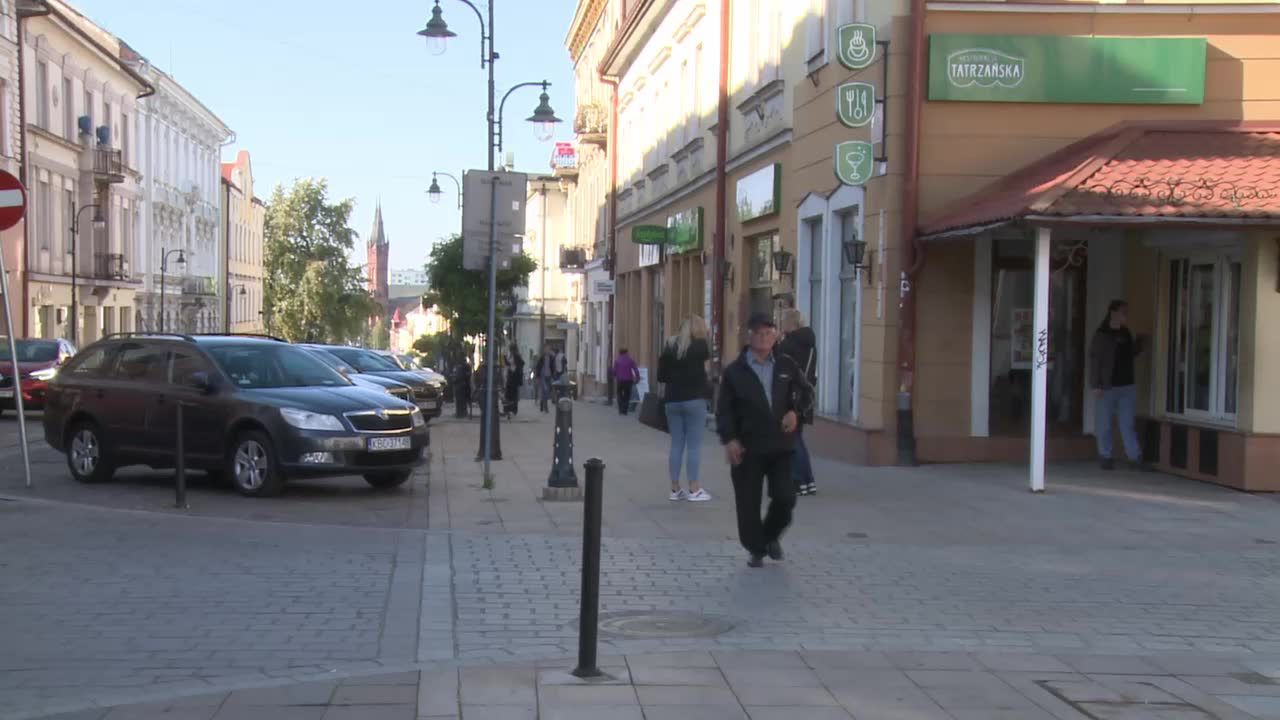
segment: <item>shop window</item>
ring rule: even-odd
[[[809,270],[809,296],[808,321],[810,326],[820,335],[823,327],[823,276],[825,268],[824,258],[823,225],[821,217],[805,221],[805,228],[808,245]]]
[[[858,321],[858,277],[857,268],[849,263],[845,253],[840,252],[840,289],[839,328],[840,345],[839,366],[839,416],[846,418],[855,418],[857,413],[857,344],[855,335]],[[841,245],[862,235],[857,225],[858,208],[855,207],[838,215]]]
[[[775,274],[773,263],[773,253],[779,236],[775,233],[750,239],[748,247],[750,252],[749,273],[749,313],[760,313],[773,314],[773,301]]]
[[[1234,423],[1238,405],[1240,288],[1242,267],[1239,260],[1223,255],[1173,259],[1169,265],[1169,323],[1168,334],[1166,411],[1172,414]]]

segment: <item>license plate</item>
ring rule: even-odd
[[[368,450],[371,452],[381,452],[403,450],[411,449],[411,437],[380,437],[368,439]]]

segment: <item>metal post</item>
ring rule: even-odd
[[[25,416],[25,410],[21,387],[21,377],[16,347],[15,333],[12,318],[8,277],[2,250],[0,250],[0,295],[2,295],[4,313],[11,364],[14,397],[19,429],[19,434],[25,477],[25,487],[31,489],[32,482]]]
[[[162,247],[162,254],[160,286],[160,304],[158,316],[158,328],[160,333],[164,333],[165,311],[165,292],[166,278],[167,252],[166,248]]]
[[[553,464],[548,481],[548,486],[554,488],[577,488],[578,483],[573,463],[573,402],[567,398],[560,398],[557,403],[555,434],[553,452]]]
[[[184,419],[183,404],[180,399],[176,404],[176,431],[177,435],[176,444],[176,501],[175,506],[179,509],[184,509],[188,507],[186,499],[186,478],[184,432]]]
[[[70,312],[71,342],[78,348],[79,344],[78,331],[77,289],[78,281],[78,256],[77,251],[79,227],[78,212],[73,223],[71,246],[71,301]]]
[[[494,383],[496,304],[497,252],[497,238],[496,209],[498,180],[494,176],[491,186],[489,222],[490,226],[489,249],[489,267],[488,324],[486,340],[486,383],[482,424],[484,476],[483,484],[486,489],[491,488],[493,481],[491,470],[493,443],[493,431],[496,426],[494,418]]]
[[[1047,390],[1049,332],[1048,328],[1051,236],[1051,230],[1047,228],[1037,228],[1035,246],[1033,323],[1034,327],[1034,353],[1032,381],[1032,412],[1030,485],[1031,492],[1044,492],[1046,456],[1045,442],[1046,438]]]
[[[605,465],[599,458],[592,458],[585,463],[585,488],[581,600],[580,609],[578,665],[572,674],[580,678],[595,678],[603,675],[597,665],[600,560],[602,513],[602,488]]]

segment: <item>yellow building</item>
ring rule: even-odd
[[[240,150],[234,162],[221,163],[221,226],[227,261],[225,286],[226,310],[229,331],[236,333],[262,333],[265,328],[263,313],[264,281],[264,237],[265,205],[255,194],[251,159],[248,151]]]

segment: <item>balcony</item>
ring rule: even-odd
[[[94,277],[98,279],[121,281],[127,281],[129,277],[129,264],[123,254],[109,253],[96,253],[94,257]]]
[[[583,271],[588,260],[587,255],[587,250],[584,248],[571,247],[561,248],[560,255],[560,269],[563,271],[574,271],[579,272]]]
[[[182,294],[188,296],[212,296],[216,295],[213,279],[208,277],[195,277],[182,277]]]
[[[116,184],[123,183],[125,179],[125,169],[122,150],[108,147],[97,147],[92,150],[93,156],[93,174],[96,182],[104,184]]]
[[[581,143],[593,144],[603,148],[607,146],[609,114],[607,108],[600,104],[594,103],[588,103],[578,108],[574,123],[574,131]]]

